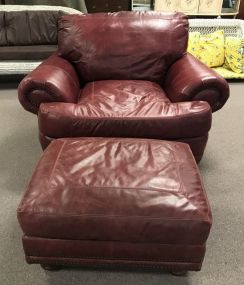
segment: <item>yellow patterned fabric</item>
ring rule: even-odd
[[[204,63],[208,66],[211,67],[216,67],[221,66],[223,65],[225,60],[224,39],[224,30],[220,30],[213,33],[206,35],[201,35],[199,32],[195,32],[189,33],[188,49],[187,51]]]
[[[199,42],[200,36],[200,32],[191,32],[189,33],[188,46],[187,51],[192,54],[192,55],[196,57],[198,56]]]
[[[216,67],[218,68],[213,68],[216,72],[222,76],[227,79],[244,79],[244,73],[236,73],[231,70],[230,70],[225,67]]]
[[[244,39],[240,38],[232,37],[226,37],[225,42],[225,67],[231,70],[236,73],[240,74],[244,74]]]

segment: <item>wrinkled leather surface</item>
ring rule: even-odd
[[[80,87],[79,80],[75,71],[73,67],[69,62],[54,54],[46,60],[39,66],[22,80],[18,88],[18,94],[19,100],[23,107],[30,112],[37,113],[39,108],[39,105],[44,102],[69,102],[76,103],[80,92]]]
[[[175,139],[191,137],[196,137],[204,135],[208,132],[211,126],[211,110],[209,106],[206,102],[197,102],[171,103],[167,100],[165,94],[159,85],[145,81],[100,81],[98,82],[90,83],[84,87],[78,104],[70,104],[56,103],[42,104],[38,114],[40,132],[53,138],[85,136],[124,137],[134,137],[164,139]]]
[[[59,55],[74,63],[79,74],[81,81],[88,82],[92,81],[113,79],[124,80],[147,80],[159,83],[162,83],[165,75],[170,65],[182,56],[186,51],[188,36],[188,22],[187,18],[184,14],[180,13],[146,12],[138,11],[134,12],[101,13],[63,16],[59,22],[58,41]]]
[[[53,45],[57,44],[57,23],[60,16],[64,14],[60,11],[31,11],[25,10],[27,11],[11,11],[13,12],[0,11],[0,23],[2,28],[0,34],[0,46],[17,45],[38,45],[49,44]]]
[[[149,267],[163,269],[199,270],[200,270],[205,252],[205,245],[191,245],[173,244],[151,243],[133,243],[113,241],[100,241],[52,239],[23,236],[23,245],[28,263],[54,264],[69,265],[82,265],[95,266],[99,265],[106,266],[110,265],[115,266],[117,265],[125,267],[136,267],[140,266],[142,268]]]
[[[197,163],[199,163],[203,155],[208,139],[208,134],[206,134],[200,137],[188,138],[180,138],[175,140],[171,139],[171,141],[176,141],[186,143],[190,146],[192,152]],[[53,138],[46,136],[42,133],[39,130],[39,140],[42,146],[43,150],[54,140]]]
[[[18,219],[25,234],[29,236],[47,238],[135,242],[144,242],[173,244],[204,245],[208,236],[211,225],[211,214],[196,163],[187,145],[178,143],[155,140],[89,138],[79,139],[63,139],[55,140],[46,150],[35,170],[27,190],[18,209]]]
[[[164,85],[164,90],[166,91],[167,95],[172,102],[177,102],[197,100],[197,101],[201,100],[209,103],[212,109],[212,111],[216,111],[223,107],[227,100],[229,96],[229,86],[225,79],[219,75],[213,70],[209,68],[191,55],[187,54],[172,65],[167,73]]]
[[[31,46],[0,46],[0,60],[25,60],[23,61],[30,60],[42,60],[47,58],[53,54],[57,49],[57,45],[33,45]]]
[[[88,83],[84,86],[78,104],[87,109],[83,111],[91,116],[92,116],[100,110],[104,111],[104,115],[110,115],[111,111],[124,115],[127,113],[126,116],[131,116],[128,114],[137,109],[146,108],[150,102],[170,102],[170,101],[163,90],[160,85],[149,81],[133,80],[107,80],[105,81],[99,81]]]

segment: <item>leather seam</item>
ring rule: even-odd
[[[38,85],[32,87],[27,90],[26,95],[27,98],[29,103],[36,108],[38,108],[37,107],[31,99],[32,95],[31,97],[32,92],[37,91],[46,92],[47,95],[50,96],[51,100],[53,100],[53,102],[56,102],[56,99],[61,96],[59,94],[55,94],[55,92],[50,91],[50,89],[48,85],[46,83],[48,82],[42,81],[38,81],[30,79],[29,78],[30,84]]]
[[[49,178],[50,183],[51,183],[53,176],[55,170],[60,156],[64,147],[64,146],[66,143],[66,142],[64,139],[62,142],[62,146],[60,148],[55,161]]]
[[[137,116],[131,117],[126,117],[120,116],[122,117],[110,116],[112,117],[104,116],[99,116],[95,117],[89,116],[84,116],[80,115],[74,118],[76,119],[79,118],[77,119],[96,120],[119,120],[123,119],[123,121],[126,120],[148,120],[164,120],[168,119],[170,120],[173,118],[177,117],[178,119],[187,118],[194,118],[203,114],[207,111],[205,110],[194,114],[187,114],[183,115],[175,114],[171,116],[165,116],[159,117],[161,116],[153,117],[135,117]],[[210,109],[206,110],[209,111]]]
[[[184,191],[183,190],[183,186],[182,179],[180,179],[181,177],[180,172],[179,168],[180,170],[180,165],[178,159],[177,161],[176,153],[176,149],[174,145],[174,151],[172,151],[172,152],[174,159],[174,168],[177,168],[178,180],[179,182],[180,180],[180,186],[178,192],[179,193],[181,193],[183,197],[184,196],[186,198],[188,198],[188,195],[185,194],[188,194]],[[188,202],[190,202],[189,199]]]
[[[18,212],[19,214],[42,215],[46,217],[49,216],[64,217],[62,218],[78,217],[82,218],[84,217],[103,218],[113,218],[126,219],[130,218],[150,220],[158,220],[177,221],[191,221],[195,222],[198,221],[205,222],[209,222],[208,220],[202,219],[192,219],[172,218],[158,217],[138,216],[130,216],[110,215],[105,215],[85,214],[68,214],[70,213],[65,214],[49,213],[34,211],[30,211],[32,212],[18,210]]]
[[[31,93],[27,95],[28,97],[28,101],[36,108],[38,108],[38,105],[31,99],[32,95],[32,92],[43,92],[47,94],[49,96],[47,97],[53,98],[53,96],[50,91],[49,93],[48,90],[44,90],[46,89],[45,86],[42,90],[41,88],[31,90],[30,92]]]
[[[153,191],[158,192],[160,191],[172,194],[182,194],[182,196],[184,196],[180,191],[180,190],[175,191],[173,190],[161,189],[145,188],[139,187],[135,188],[131,187],[116,187],[98,186],[80,186],[82,187],[76,186],[72,186],[72,189],[81,189],[79,190],[88,189],[106,189],[111,190],[109,189],[120,190],[124,190],[126,189],[135,191],[134,190],[150,191],[148,192]]]
[[[31,179],[28,184],[27,189],[24,194],[19,205],[17,209],[17,213],[21,213],[22,212],[21,209],[24,205],[25,201],[25,199],[28,194],[32,189],[30,186],[30,185],[32,181]],[[37,170],[37,168],[41,162],[41,158],[38,163],[36,168],[35,169],[33,174],[32,175],[33,178]],[[44,153],[48,150],[46,149],[43,153],[44,156],[46,154]],[[60,150],[59,151],[60,153]]]
[[[93,142],[97,140],[104,140],[104,137],[82,137],[74,138],[69,137],[65,138],[58,138],[58,140],[66,140],[71,141],[75,140],[75,142],[78,138],[78,140],[87,141]],[[139,137],[138,142],[142,141],[144,142],[153,141],[158,143],[159,144],[163,143],[162,142],[161,140],[155,139],[140,138]],[[184,144],[183,142],[177,141],[167,141],[167,145],[168,143],[171,147],[172,144]],[[116,141],[121,142],[121,138],[111,137],[105,139],[109,139],[109,141]],[[123,138],[122,137],[123,141],[129,142],[133,141],[133,143],[135,142],[135,138]],[[192,137],[191,136],[190,139],[195,139],[206,137],[205,136],[207,133],[202,136]],[[184,137],[180,139],[189,139],[189,138],[190,137]],[[44,135],[46,134],[41,133]],[[166,143],[165,140],[164,143]]]
[[[158,17],[154,16],[154,20],[166,21],[170,20],[178,22],[179,20],[183,20],[187,22],[188,22],[188,18],[183,13],[175,12],[173,16],[168,16],[167,18],[164,14],[164,18],[163,18],[159,16]],[[103,20],[104,18],[107,19],[109,18],[106,16],[102,16],[101,14],[98,16],[97,16],[93,14],[92,17],[92,19],[99,19]],[[123,14],[123,18],[128,19],[134,18],[134,17],[132,14],[131,16],[127,14],[126,16],[124,15]],[[179,17],[176,17],[176,15],[177,13],[178,14],[177,16]],[[182,14],[182,17],[181,15],[179,14]],[[179,16],[180,15],[180,18]]]
[[[29,236],[25,234],[22,237],[22,239],[26,241],[29,240],[36,242],[44,240],[48,242],[50,241],[57,242],[76,242],[80,243],[81,242],[88,242],[97,243],[95,242],[104,243],[118,243],[126,245],[135,245],[133,244],[140,245],[147,245],[145,246],[152,245],[169,246],[180,247],[184,247],[185,249],[185,246],[193,248],[206,247],[206,242],[205,242],[201,244],[176,244],[168,243],[142,242],[139,243],[134,241],[127,241],[107,240],[98,240],[100,241],[94,240],[69,240],[65,239],[65,240],[57,238],[49,238],[43,237]]]
[[[68,259],[66,258],[75,259],[89,259],[94,260],[92,259],[110,260],[125,260],[132,261],[136,262],[136,261],[140,262],[147,261],[166,262],[179,262],[194,263],[198,264],[198,262],[190,260],[178,259],[169,259],[165,260],[157,259],[147,259],[149,258],[141,259],[134,259],[122,257],[113,257],[93,256],[95,257],[89,256],[76,257],[72,256],[61,256],[54,257],[50,256],[29,256],[28,254],[28,257],[41,258],[55,258],[60,259],[58,258]],[[199,262],[200,264],[200,261]]]

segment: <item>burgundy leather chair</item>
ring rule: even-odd
[[[58,51],[22,80],[19,86],[19,100],[25,109],[38,115],[40,138],[41,143],[44,149],[52,139],[67,137],[138,137],[181,141],[189,144],[197,161],[201,160],[211,125],[212,112],[219,110],[225,103],[229,96],[229,88],[227,82],[213,71],[186,52],[188,40],[188,21],[186,15],[179,13],[141,12],[119,12],[117,13],[105,13],[63,16],[59,21],[58,44]]]

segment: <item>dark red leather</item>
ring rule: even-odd
[[[167,95],[172,102],[177,102],[197,100],[197,101],[201,100],[209,103],[213,111],[217,111],[224,105],[227,100],[229,96],[229,86],[225,79],[220,76],[213,70],[209,68],[194,57],[190,54],[186,54],[186,55],[172,65],[167,73],[166,79],[163,87],[167,94]]]
[[[170,244],[148,243],[134,243],[111,241],[98,241],[76,240],[52,239],[23,236],[23,245],[28,263],[37,263],[55,265],[57,264],[71,266],[69,265],[92,266],[111,266],[113,267],[118,266],[124,268],[132,267],[141,269],[145,268],[166,269],[170,270],[174,269],[189,270],[200,270],[205,252],[205,245],[192,245]]]
[[[95,138],[82,138],[78,139],[60,139],[55,141],[47,148],[38,165],[31,180],[26,193],[18,209],[18,216],[22,229],[26,235],[36,237],[89,240],[105,240],[131,242],[138,242],[177,243],[194,245],[204,244],[208,236],[211,223],[211,215],[196,164],[188,146],[185,144],[155,140],[115,139]]]
[[[188,138],[180,138],[175,140],[171,139],[171,141],[176,141],[186,143],[189,145],[197,163],[199,163],[203,155],[208,139],[208,134],[206,134],[200,137]],[[42,146],[43,150],[55,139],[52,138],[44,135],[43,133],[39,132],[39,140]]]
[[[59,55],[74,63],[81,80],[85,82],[114,79],[123,80],[147,80],[162,83],[169,66],[178,59],[185,53],[187,47],[188,33],[188,23],[187,18],[184,14],[180,13],[146,12],[137,11],[137,12],[102,13],[64,16],[59,21],[58,43]]]
[[[181,264],[184,268],[200,268],[205,250],[205,245],[211,226],[211,212],[201,180],[197,166],[189,148],[186,144],[156,140],[137,139],[95,138],[85,138],[73,139],[56,139],[45,151],[34,172],[26,192],[18,209],[18,219],[25,235],[23,241],[28,262],[54,262],[65,263],[73,262],[78,264],[91,263],[129,263],[167,266],[171,262],[172,266]]]
[[[188,25],[186,17],[181,13],[135,12],[120,12],[111,14],[75,15],[65,16],[61,19],[59,27],[59,53],[68,60],[64,59],[60,56],[54,55],[21,82],[19,89],[19,95],[20,101],[24,108],[36,114],[41,103],[54,102],[50,104],[43,104],[39,113],[39,122],[40,140],[44,149],[53,138],[76,136],[90,136],[139,137],[176,140],[188,142],[198,162],[202,156],[211,124],[211,111],[216,111],[222,107],[228,98],[229,94],[229,87],[225,80],[209,68],[185,52],[187,41],[187,29]],[[82,87],[83,91],[79,91],[79,80]]]
[[[189,138],[181,138],[174,140],[180,142],[187,143],[190,147],[193,154],[197,163],[199,163],[202,158],[204,152],[208,139],[208,133],[205,134],[205,135],[197,137]]]
[[[149,82],[141,82],[142,86],[149,86],[146,88],[157,91],[151,93],[144,89],[146,92],[139,88],[138,81],[134,86],[134,81],[130,82],[126,81],[117,82],[105,81],[92,83],[85,87],[78,104],[54,103],[41,104],[38,115],[40,132],[53,138],[86,136],[123,137],[134,137],[164,139],[174,139],[201,136],[207,134],[211,126],[211,117],[212,115],[210,107],[206,102],[196,102],[172,103],[165,101],[165,96],[163,91],[160,92],[160,87]],[[109,85],[117,86],[117,90],[109,95],[110,90]],[[97,89],[97,93],[92,91]],[[135,94],[138,90],[139,94]]]
[[[52,239],[36,237],[23,236],[23,241],[25,252],[27,256],[46,257],[52,257],[61,258],[68,257],[76,259],[81,257],[89,259],[107,259],[118,259],[123,260],[129,259],[133,260],[153,262],[157,261],[166,262],[173,259],[176,262],[182,262],[183,260],[182,256],[186,256],[186,260],[190,263],[198,263],[202,261],[202,257],[205,252],[205,245],[184,245],[180,243],[178,244],[142,243],[136,243],[112,241],[82,240]],[[51,246],[47,246],[48,243]]]
[[[74,68],[69,62],[54,54],[46,60],[39,66],[22,80],[18,88],[18,92],[19,100],[23,107],[27,110],[33,113],[38,113],[39,105],[44,102],[63,102],[76,103],[80,92],[80,87],[79,80],[76,73]]]
[[[105,110],[104,113],[111,113],[111,111],[116,112],[123,113],[134,110],[140,108],[145,108],[148,103],[153,102],[171,102],[161,87],[161,86],[156,83],[148,81],[136,80],[107,80],[105,81],[99,81],[87,83],[83,89],[78,103],[81,106],[87,107],[87,111],[91,116],[93,112],[95,112],[94,108]]]

